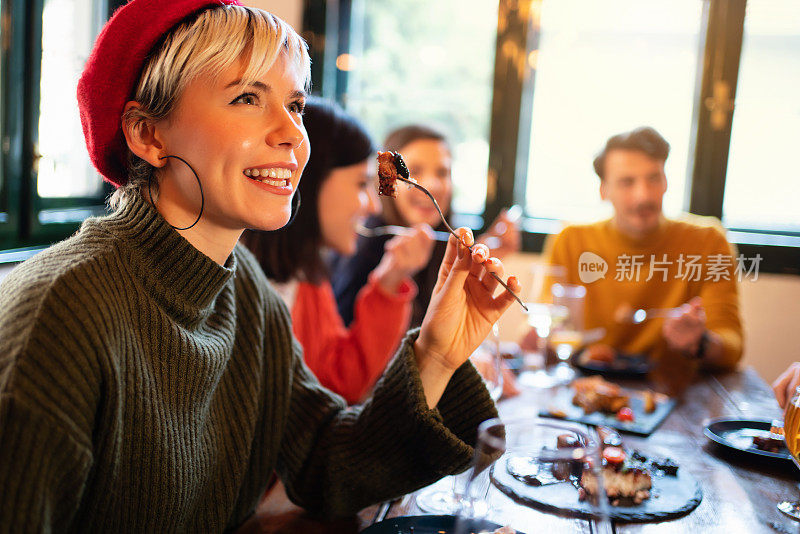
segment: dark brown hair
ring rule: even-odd
[[[383,143],[383,150],[400,152],[402,156],[402,149],[414,141],[425,140],[431,140],[443,143],[447,146],[448,151],[452,150],[444,133],[434,127],[421,124],[411,124],[395,129],[389,133]],[[393,224],[407,226],[408,224],[400,214],[393,199],[382,196],[380,198],[382,206],[382,215],[385,221],[389,224]],[[442,206],[445,216],[449,215],[450,206]]]
[[[255,255],[268,278],[280,283],[298,279],[317,284],[328,278],[328,271],[321,253],[323,242],[318,210],[318,199],[321,186],[335,168],[350,166],[368,159],[376,150],[367,131],[357,120],[347,114],[336,104],[317,98],[311,97],[307,100],[304,115],[304,122],[312,149],[309,161],[304,170],[298,188],[302,204],[293,223],[273,232],[246,230],[241,240]]]
[[[596,174],[603,180],[605,172],[605,161],[608,153],[614,150],[632,150],[642,152],[654,160],[665,162],[668,156],[670,149],[670,145],[654,128],[647,126],[643,126],[628,132],[624,132],[613,136],[606,142],[605,146],[602,150],[595,158],[593,163]]]

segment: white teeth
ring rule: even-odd
[[[289,186],[289,179],[293,173],[288,169],[246,169],[242,172],[247,176],[250,177],[262,183],[278,187],[285,187]]]
[[[285,168],[277,168],[263,169],[253,168],[251,169],[245,169],[244,174],[249,177],[263,177],[273,179],[286,180],[292,177],[292,170]]]

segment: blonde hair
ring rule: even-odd
[[[232,5],[221,5],[204,10],[172,29],[146,62],[135,91],[134,98],[142,107],[129,109],[122,117],[123,127],[139,127],[145,122],[155,122],[167,118],[174,109],[187,85],[200,75],[209,73],[214,77],[241,59],[245,65],[241,83],[246,85],[265,75],[282,52],[289,63],[302,69],[306,90],[310,83],[310,60],[305,42],[287,23],[268,12],[256,8]],[[110,197],[110,206],[115,209],[125,204],[132,194],[147,188],[157,169],[128,150],[128,181]],[[157,193],[157,180],[152,189],[154,198]]]

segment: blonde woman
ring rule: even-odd
[[[407,492],[467,466],[478,422],[496,414],[482,381],[466,359],[513,300],[506,292],[493,299],[495,284],[484,266],[487,250],[478,246],[473,254],[452,239],[421,331],[410,332],[369,400],[361,408],[347,409],[343,400],[322,388],[303,363],[299,345],[293,340],[288,312],[249,253],[236,244],[244,228],[277,229],[285,225],[296,202],[294,192],[310,152],[301,118],[310,69],[305,44],[288,26],[268,13],[236,5],[236,0],[132,0],[115,14],[98,38],[79,84],[79,103],[89,155],[104,178],[118,187],[110,216],[87,220],[76,235],[22,264],[3,280],[0,294],[0,532],[218,532],[239,526],[250,514],[275,470],[291,498],[303,507],[330,515],[347,515],[371,503]],[[472,234],[462,229],[461,240],[471,244]],[[492,262],[491,269],[502,273],[502,264]]]

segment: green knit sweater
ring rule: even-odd
[[[111,216],[87,220],[77,234],[17,267],[0,285],[0,532],[219,532],[240,524],[252,512],[272,473],[277,470],[292,499],[306,508],[332,515],[350,514],[371,503],[406,493],[468,465],[478,423],[497,414],[479,376],[469,363],[457,371],[435,411],[427,409],[412,349],[414,334],[408,336],[367,404],[349,410],[342,399],[323,389],[303,363],[300,345],[292,338],[289,314],[248,252],[238,245],[224,267],[214,263],[173,230],[148,203],[139,197]]]

